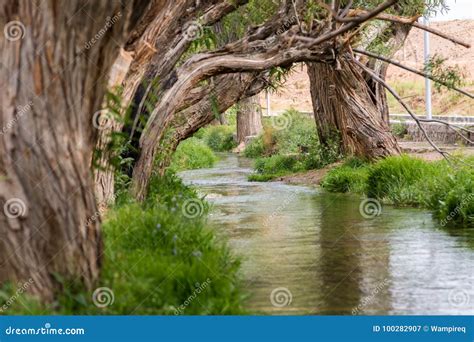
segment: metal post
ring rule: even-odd
[[[266,91],[266,105],[267,109],[266,107],[267,116],[270,116],[271,115],[270,102],[270,95],[269,91]]]
[[[429,78],[425,78],[425,95],[426,111],[426,115],[427,119],[432,119],[432,103],[431,94],[431,81]],[[429,61],[430,57],[430,37],[428,32],[424,30],[424,57],[425,64],[426,66]],[[426,26],[427,25],[429,24],[429,20],[425,15],[423,18],[423,22]]]

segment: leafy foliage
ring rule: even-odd
[[[204,168],[208,168],[213,166],[217,158],[211,149],[201,140],[192,137],[180,143],[177,149],[173,155],[170,167],[171,170],[176,171]]]
[[[436,90],[440,91],[444,87],[451,89],[456,87],[460,88],[463,84],[463,77],[462,72],[458,66],[445,66],[446,59],[438,55],[433,55],[429,60],[424,66],[424,72],[431,75],[437,82],[434,83]]]
[[[35,299],[24,294],[18,295],[7,310],[8,314],[65,314],[88,315],[95,314],[118,315],[141,314],[156,315],[197,314],[244,314],[243,303],[244,298],[238,273],[240,261],[231,255],[226,245],[217,241],[212,231],[206,228],[207,203],[192,189],[186,186],[172,173],[168,173],[165,177],[152,179],[150,192],[145,204],[141,205],[129,199],[108,213],[104,225],[105,261],[99,285],[111,289],[114,297],[113,303],[103,308],[94,305],[91,292],[84,290],[77,282],[58,278],[62,285],[62,291],[57,301],[51,304],[42,304]],[[15,294],[15,286],[9,284],[0,290],[0,307]],[[192,217],[185,215],[186,207],[191,200],[198,205],[198,215]]]

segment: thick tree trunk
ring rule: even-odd
[[[311,85],[311,93],[313,101],[314,113],[320,139],[323,144],[328,144],[331,137],[338,131],[342,142],[342,147],[345,153],[353,154],[370,159],[375,159],[401,153],[396,140],[390,132],[388,124],[382,120],[378,109],[372,100],[363,77],[357,66],[349,60],[341,59],[339,70],[335,70],[335,66],[324,63],[312,63],[308,69]]]
[[[313,109],[317,127],[318,136],[322,144],[326,145],[340,134],[344,137],[346,127],[343,126],[341,119],[333,109],[334,104],[330,104],[335,100],[334,82],[335,77],[331,74],[340,72],[332,65],[327,65],[320,63],[307,63],[308,72],[312,97]],[[403,45],[412,26],[395,23],[379,23],[372,28],[366,35],[367,42],[363,44],[366,49],[373,42],[383,45],[387,55],[391,58]],[[379,119],[389,125],[389,112],[385,88],[366,73],[362,71],[362,74],[365,80],[365,85],[372,101],[378,112],[374,117],[375,120]],[[363,62],[381,78],[385,79],[388,66],[387,64],[375,59],[367,59]],[[349,146],[342,145],[343,150],[348,151],[353,149]],[[348,138],[342,141],[348,143]]]
[[[150,9],[141,21],[139,26],[133,31],[125,46],[125,51],[134,56],[128,72],[122,82],[123,90],[121,95],[123,110],[122,117],[133,102],[136,117],[142,115],[140,105],[147,97],[150,91],[156,99],[160,97],[161,89],[172,77],[173,68],[190,46],[193,40],[200,37],[203,33],[203,26],[211,25],[239,6],[244,4],[249,0],[228,1],[212,0],[198,1],[194,0],[172,1],[166,1],[154,0],[150,5]],[[101,168],[96,171],[95,176],[97,197],[101,202],[114,203],[114,169],[107,161],[113,157],[107,150],[102,159]],[[103,141],[108,141],[111,132],[120,132],[123,128],[123,122],[119,120],[111,120],[106,129],[100,132],[99,149],[103,148]],[[152,82],[156,78],[160,82]]]
[[[52,1],[35,3],[28,1],[10,1],[0,4],[0,27],[16,25],[17,30],[0,36],[0,83],[2,87],[0,94],[1,111],[0,124],[3,128],[0,141],[0,284],[7,280],[33,283],[28,290],[45,300],[52,300],[58,284],[54,274],[82,282],[91,289],[99,274],[102,245],[98,212],[93,193],[93,182],[90,166],[95,134],[92,123],[95,112],[100,109],[110,68],[118,52],[117,42],[122,41],[129,18],[130,8],[124,8],[120,2]],[[136,16],[145,8],[133,3]]]
[[[240,101],[237,106],[237,141],[239,146],[238,149],[240,150],[244,148],[245,144],[249,137],[255,136],[260,134],[263,130],[262,119],[262,115],[260,103],[258,95],[251,97],[247,98]]]

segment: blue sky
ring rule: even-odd
[[[450,7],[450,11],[446,13],[440,14],[436,17],[431,20],[442,20],[465,19],[474,19],[474,0],[447,0],[446,3]]]

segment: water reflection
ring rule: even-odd
[[[442,230],[425,210],[384,208],[381,216],[368,220],[359,213],[359,197],[325,193],[321,190],[300,186],[290,186],[276,182],[266,183],[252,183],[245,180],[250,171],[250,161],[231,155],[223,155],[220,163],[213,169],[188,171],[180,174],[185,182],[194,184],[214,206],[209,220],[222,236],[226,238],[234,251],[243,257],[242,273],[251,296],[248,302],[249,308],[258,312],[276,314],[474,314],[474,230]],[[270,298],[273,290],[284,288],[291,297],[284,298],[289,305],[281,306]]]

